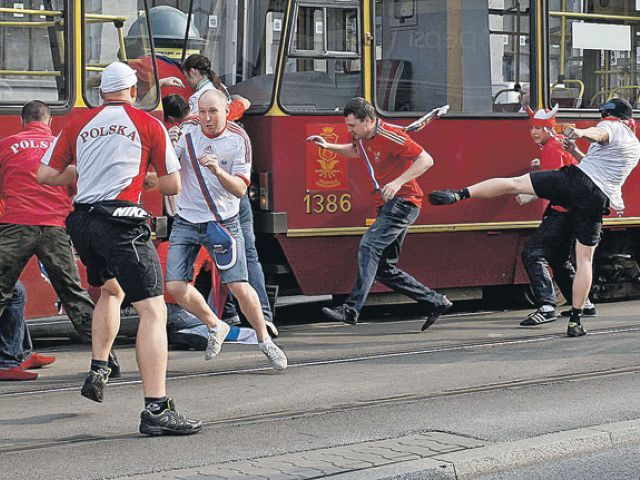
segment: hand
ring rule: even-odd
[[[218,157],[214,154],[205,154],[198,157],[198,161],[200,165],[207,168],[215,175],[217,175],[219,171]]]
[[[159,79],[159,86],[162,88],[167,87],[171,87],[184,88],[184,84],[183,83],[179,78],[175,77],[168,77],[164,78]]]
[[[168,131],[169,137],[173,145],[175,145],[178,141],[182,133],[180,127],[176,126],[172,126]]]
[[[571,140],[574,140],[582,137],[582,130],[574,127],[568,127],[563,132],[564,136]]]
[[[154,189],[158,187],[158,183],[157,174],[155,173],[147,173],[144,180],[143,181],[143,189],[146,190]]]
[[[536,159],[538,158],[531,160],[530,165],[531,169],[539,169],[541,165],[541,163],[540,159]]]
[[[393,181],[385,185],[382,189],[382,196],[384,203],[394,198],[397,192],[398,192],[402,185],[394,181]]]
[[[328,142],[322,137],[318,135],[312,135],[306,139],[307,142],[311,142],[315,143],[320,147],[325,149],[328,148]]]
[[[576,141],[567,137],[564,137],[562,141],[563,148],[570,153],[573,153],[577,151],[577,148]]]
[[[517,194],[515,198],[516,198],[517,203],[520,205],[524,205],[531,202],[532,201],[537,199],[538,197],[534,195],[524,194]]]

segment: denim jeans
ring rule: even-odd
[[[364,235],[360,243],[358,254],[358,273],[356,283],[344,304],[360,313],[375,279],[379,281],[396,292],[403,294],[421,303],[429,304],[431,308],[442,305],[444,296],[427,287],[410,275],[397,268],[401,247],[407,233],[408,227],[415,222],[420,211],[418,207],[407,201],[400,198],[393,198],[380,207],[375,221]]]
[[[573,240],[572,231],[572,224],[568,214],[548,208],[539,227],[533,233],[522,252],[522,260],[529,277],[531,287],[538,307],[545,305],[556,306],[556,296],[553,284],[554,277],[565,299],[570,303],[572,298],[572,288],[575,271],[570,259],[571,245]],[[553,269],[553,279],[550,271],[549,266]]]
[[[17,367],[25,360],[30,357],[32,350],[32,344],[28,329],[24,319],[24,310],[26,302],[26,289],[19,280],[15,285],[10,298],[0,317],[0,368],[12,368]]]
[[[265,285],[265,278],[255,245],[255,236],[253,226],[253,218],[251,205],[247,194],[245,194],[240,201],[239,219],[244,241],[249,283],[253,287],[257,293],[259,298],[265,321],[272,321],[273,315],[269,303]],[[224,309],[223,318],[228,319],[238,314],[237,303],[230,291]]]

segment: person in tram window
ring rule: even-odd
[[[416,221],[422,204],[423,193],[416,180],[433,165],[433,158],[400,129],[389,125],[377,117],[374,107],[363,98],[354,98],[347,103],[343,112],[348,129],[354,142],[346,144],[332,144],[316,134],[306,140],[314,142],[320,147],[350,158],[362,158],[369,173],[373,186],[373,194],[377,207],[377,215],[375,221],[363,236],[359,246],[357,280],[344,304],[334,308],[325,307],[321,310],[330,319],[355,325],[375,279],[390,288],[415,300],[423,306],[427,318],[422,327],[423,331],[435,323],[438,317],[450,309],[452,304],[446,297],[425,286],[409,274],[397,268],[401,247],[410,225]]]
[[[239,219],[244,241],[249,280],[249,284],[255,289],[258,295],[269,334],[274,338],[278,336],[278,331],[273,321],[273,315],[267,295],[264,273],[260,262],[255,244],[255,235],[253,225],[253,214],[250,201],[247,192],[240,201]],[[169,130],[169,136],[175,144],[183,133],[197,124],[197,115],[193,115],[184,99],[176,94],[163,97],[163,107],[165,123],[174,124]],[[229,325],[236,325],[240,324],[237,302],[230,291],[225,305],[222,320]],[[175,213],[175,206],[171,211]],[[228,116],[227,120],[232,120]]]
[[[554,278],[565,298],[570,304],[572,297],[572,286],[575,275],[575,270],[571,262],[571,250],[572,242],[571,225],[567,209],[559,205],[548,203],[540,225],[534,232],[522,251],[522,261],[527,272],[537,309],[521,322],[521,326],[534,326],[558,320],[555,309],[556,303],[556,296],[553,283]],[[530,166],[544,170],[552,170],[576,164],[576,160],[572,154],[563,148],[562,138],[552,134],[556,124],[555,117],[557,106],[551,112],[540,109],[534,112],[527,106],[530,119],[530,131],[532,140],[541,148],[539,159],[533,159]],[[587,296],[583,312],[585,316],[596,316],[596,309]],[[520,204],[527,204],[538,197],[519,194],[515,197]],[[548,266],[552,267],[553,278]],[[565,312],[570,316],[571,310]]]
[[[572,288],[572,308],[567,329],[568,337],[578,337],[586,334],[586,330],[582,324],[583,310],[592,282],[592,264],[594,252],[601,238],[602,220],[610,205],[617,211],[623,211],[622,186],[631,172],[637,165],[640,158],[640,143],[636,137],[630,102],[616,97],[600,106],[602,120],[594,127],[583,129],[568,127],[564,133],[571,139],[583,138],[592,144],[579,165],[566,166],[559,169],[534,172],[518,177],[504,178],[493,178],[459,190],[435,190],[429,194],[429,201],[434,205],[449,205],[471,198],[491,198],[511,194],[527,194],[546,199],[567,209],[572,233],[576,239],[576,273]]]
[[[177,412],[173,400],[166,395],[167,342],[166,325],[167,312],[163,297],[163,282],[158,255],[150,238],[151,233],[146,221],[148,214],[139,204],[143,182],[150,164],[157,171],[159,189],[165,194],[176,194],[180,189],[179,164],[167,133],[160,121],[133,106],[137,93],[136,72],[124,63],[112,62],[101,75],[100,94],[104,102],[101,107],[81,112],[68,122],[42,159],[37,176],[41,183],[49,185],[65,185],[77,182],[78,192],[74,200],[74,209],[66,220],[67,229],[83,262],[87,267],[89,283],[100,288],[100,297],[94,310],[91,366],[81,390],[83,396],[93,401],[102,402],[110,373],[107,361],[108,353],[118,332],[120,307],[126,294],[139,315],[139,323],[136,348],[146,407],[140,414],[139,432],[149,435],[197,433],[203,427],[200,421],[188,418]]]
[[[68,235],[64,227],[64,221],[71,208],[71,198],[75,187],[43,186],[36,181],[36,171],[41,159],[54,140],[50,127],[51,116],[49,108],[45,103],[35,100],[24,105],[21,112],[22,132],[7,137],[0,141],[0,203],[4,205],[0,210],[0,315],[12,297],[16,283],[30,259],[35,255],[43,265],[48,277],[76,331],[82,340],[88,341],[91,336],[91,321],[94,305],[88,293],[82,288],[80,278]],[[29,361],[33,366],[44,365],[52,362],[34,352]]]
[[[270,338],[258,296],[249,283],[243,234],[238,217],[241,199],[245,195],[249,182],[252,155],[250,140],[242,128],[232,122],[226,121],[229,110],[226,96],[217,89],[209,89],[199,97],[199,128],[192,128],[180,138],[175,147],[182,166],[180,172],[184,188],[178,196],[177,210],[169,240],[169,249],[167,261],[167,290],[183,308],[195,315],[210,328],[209,341],[204,359],[210,360],[219,353],[224,339],[229,331],[229,326],[218,319],[199,292],[189,283],[193,277],[193,263],[201,246],[205,246],[216,263],[222,282],[227,285],[240,304],[241,310],[256,331],[260,349],[265,355],[274,369],[283,370],[287,368],[287,359],[284,353]]]

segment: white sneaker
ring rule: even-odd
[[[214,358],[221,351],[222,345],[224,341],[230,330],[230,327],[225,323],[219,320],[216,329],[209,329],[209,332],[206,350],[205,353],[205,360],[210,360]]]
[[[278,329],[272,321],[265,321],[266,327],[269,334],[271,338],[277,338],[279,335]]]
[[[269,360],[272,367],[276,370],[285,370],[288,364],[286,355],[284,353],[273,341],[269,340],[259,345],[261,350]]]

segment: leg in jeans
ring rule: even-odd
[[[259,298],[265,321],[271,322],[273,318],[272,312],[270,307],[266,290],[264,274],[255,245],[255,236],[253,224],[253,216],[250,201],[246,193],[242,198],[240,203],[239,220],[245,244],[245,252],[247,264],[249,280],[249,284],[254,288]],[[237,310],[235,298],[229,293],[224,311],[223,318],[229,318],[237,315]]]
[[[12,298],[15,286],[22,272],[30,259],[35,253],[36,245],[39,235],[39,227],[26,226],[9,224],[0,225],[0,315]]]
[[[435,306],[440,306],[443,302],[444,296],[427,287],[407,273],[397,268],[401,247],[407,233],[406,227],[403,232],[385,249],[381,257],[376,277],[379,281],[396,292],[407,296],[421,303],[426,303]]]
[[[91,332],[91,321],[94,305],[87,291],[83,289],[72,250],[69,236],[63,228],[55,227],[43,227],[41,238],[37,246],[36,254],[46,268],[53,287],[60,299],[75,329],[83,339],[89,340]]]
[[[161,398],[166,396],[166,374],[168,353],[166,328],[167,314],[166,303],[161,295],[132,303],[139,316],[139,324],[136,342],[136,355],[143,385],[143,389],[145,397]]]
[[[19,367],[23,360],[30,356],[32,348],[29,332],[24,320],[24,310],[26,302],[26,291],[22,283],[18,281],[14,288],[10,299],[0,318],[0,367],[2,369]]]

